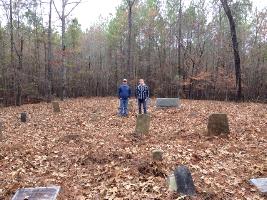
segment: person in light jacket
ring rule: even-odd
[[[147,102],[149,98],[149,87],[145,84],[144,79],[140,79],[139,81],[139,85],[136,88],[136,96],[138,103],[139,114],[142,114],[142,106],[143,108],[144,114],[147,114]]]

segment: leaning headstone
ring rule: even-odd
[[[208,135],[213,135],[217,136],[222,134],[226,135],[230,133],[228,121],[227,115],[222,113],[215,113],[210,115],[208,121]]]
[[[23,114],[22,112],[20,118],[22,123],[23,121],[25,123],[27,120],[27,113],[23,112]]]
[[[59,192],[60,191],[60,187],[56,186],[51,186],[53,187],[46,187],[28,188],[24,188],[17,190],[15,194],[12,199],[13,200],[56,200]]]
[[[257,187],[257,188],[263,195],[267,195],[267,178],[259,178],[255,179],[251,179],[250,182],[250,183],[256,187]]]
[[[159,108],[163,108],[176,107],[180,107],[180,103],[179,98],[157,98],[156,101],[156,107]]]
[[[55,112],[60,112],[60,109],[59,102],[55,101],[52,102],[53,110]]]
[[[153,150],[152,153],[152,157],[154,161],[162,161],[163,159],[163,151],[159,149],[155,149],[157,150]]]
[[[135,131],[136,134],[145,134],[149,132],[150,122],[150,115],[146,114],[141,114],[137,116],[137,119]]]
[[[187,167],[182,165],[177,168],[176,169],[174,172],[175,180],[177,188],[177,192],[183,195],[194,196],[196,193],[194,183],[190,172],[188,168]]]

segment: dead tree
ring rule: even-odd
[[[234,53],[235,69],[236,83],[237,91],[236,96],[236,100],[239,101],[242,99],[242,85],[241,72],[240,59],[238,43],[237,37],[236,28],[235,22],[230,8],[228,4],[227,0],[220,0],[227,16],[229,21],[230,28],[232,40],[232,44]]]
[[[60,13],[56,6],[54,0],[53,2],[54,6],[59,17],[61,21],[61,48],[62,52],[61,61],[61,92],[60,97],[62,101],[66,95],[66,81],[67,71],[65,63],[65,57],[66,43],[65,39],[66,25],[66,20],[67,18],[76,7],[80,4],[82,0],[75,1],[63,0],[62,0],[61,4],[61,15]],[[66,10],[68,5],[75,5],[68,11]]]

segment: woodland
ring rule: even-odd
[[[242,0],[236,1],[228,0],[196,0],[192,1],[178,0],[124,0],[117,8],[115,14],[106,19],[101,19],[84,31],[72,12],[77,6],[82,6],[82,1],[62,0],[58,1],[20,0],[1,0],[0,31],[0,103],[7,105],[18,105],[43,101],[50,101],[54,98],[105,96],[115,96],[118,86],[123,78],[127,78],[134,89],[139,78],[144,78],[151,89],[152,96],[159,97],[178,97],[192,99],[266,101],[267,78],[267,12],[266,8],[256,9],[251,0]]]

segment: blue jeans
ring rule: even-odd
[[[123,116],[127,116],[128,114],[128,101],[130,100],[126,99],[120,99],[120,105],[119,114]]]
[[[139,114],[142,114],[142,104],[143,106],[144,114],[147,114],[147,103],[145,99],[138,99],[138,102]]]

